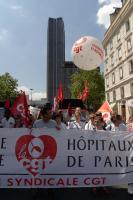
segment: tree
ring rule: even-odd
[[[102,103],[105,98],[105,93],[104,78],[103,74],[100,73],[98,69],[93,70],[89,71],[80,70],[76,72],[76,73],[71,76],[71,83],[70,87],[71,93],[72,98],[78,98],[79,95],[83,92],[84,88],[84,83],[86,79],[88,82],[89,94],[87,100],[86,99],[85,103],[89,109],[89,107],[92,107],[96,111]]]
[[[3,100],[3,102],[7,99],[13,100],[17,95],[18,94],[17,89],[18,84],[18,80],[14,79],[9,73],[6,73],[0,76],[0,99],[1,103]]]

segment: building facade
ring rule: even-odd
[[[122,115],[126,120],[127,121],[129,117],[129,116],[133,114],[133,107],[132,109],[133,101],[133,0],[123,0],[122,3],[122,7],[120,8],[116,8],[114,13],[110,15],[111,24],[106,32],[104,37],[103,44],[105,51],[105,64],[104,68],[105,82],[105,87],[106,99],[108,100],[112,107],[114,111]]]
[[[63,84],[64,77],[64,73],[63,68],[64,70],[65,56],[65,38],[64,23],[62,18],[56,18],[58,19],[51,18],[50,17],[48,21],[47,40],[47,100],[51,103],[53,104],[54,97],[55,97],[60,84],[61,83]]]

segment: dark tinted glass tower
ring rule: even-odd
[[[47,42],[47,98],[49,102],[53,104],[53,100],[57,93],[57,91],[59,88],[60,83],[64,84],[64,69],[63,71],[65,60],[65,38],[64,23],[62,18],[56,18],[58,19],[50,18],[49,17],[48,23]]]

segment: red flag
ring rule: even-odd
[[[21,116],[24,124],[27,125],[29,124],[29,113],[27,101],[26,97],[25,92],[21,92],[17,97],[15,101],[14,102],[13,106],[11,107],[11,111],[14,116],[19,115]]]
[[[57,93],[56,100],[57,98],[57,102],[61,102],[60,101],[62,102],[64,98],[63,90],[62,85],[63,84],[60,84],[59,89]]]
[[[98,110],[97,112],[102,112],[100,113],[106,112],[110,112],[108,113],[112,112],[112,110],[108,102],[109,101],[105,101],[102,105]]]
[[[5,102],[4,107],[7,109],[11,108],[10,107],[10,100],[8,98]]]
[[[84,83],[84,88],[83,93],[80,99],[82,99],[82,101],[85,101],[87,98],[89,94],[88,85],[88,81],[86,79]]]

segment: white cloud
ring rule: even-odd
[[[17,5],[11,5],[10,9],[11,8],[13,10],[21,10],[23,8],[21,6]]]
[[[3,41],[7,39],[8,34],[8,30],[4,28],[0,29],[0,41]]]
[[[121,7],[122,3],[121,5],[121,0],[98,0],[98,2],[100,6],[100,7],[97,13],[97,24],[99,24],[99,25],[104,27],[106,29],[109,27],[110,23],[110,14],[114,12],[116,6],[117,7]]]
[[[24,16],[25,16],[23,9],[23,7],[19,5],[11,5],[10,8],[13,12],[23,17]]]
[[[18,86],[18,91],[22,91],[21,90],[25,92],[27,96],[30,92],[29,88],[28,88],[25,86],[20,86],[19,88]]]
[[[32,100],[41,100],[41,98],[46,98],[46,93],[42,92],[37,92],[33,90],[32,91]],[[22,91],[21,90],[25,92],[27,96],[28,94],[30,99],[31,99],[31,90],[25,86],[20,86],[19,88],[18,86],[18,91]]]
[[[33,92],[32,98],[34,99],[32,100],[40,100],[42,98],[46,98],[46,93],[38,92]]]
[[[107,3],[110,1],[108,0],[98,0],[99,5],[100,4]]]

